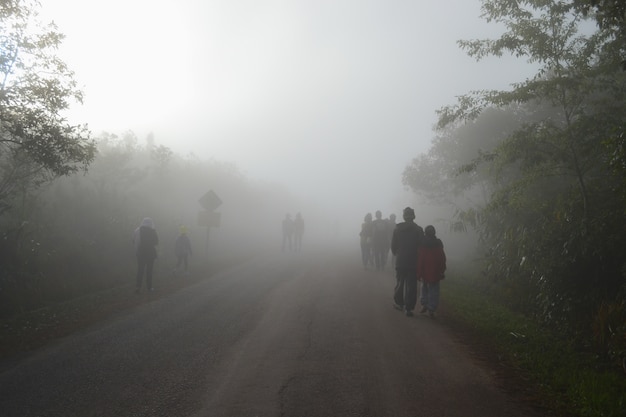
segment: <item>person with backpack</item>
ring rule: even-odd
[[[140,292],[142,285],[144,272],[146,276],[146,288],[150,291],[154,290],[152,281],[153,275],[153,268],[157,255],[156,247],[158,244],[158,236],[154,226],[154,222],[151,218],[147,217],[142,220],[141,225],[135,229],[133,237],[134,244],[137,261],[136,288],[136,293]]]
[[[422,306],[420,313],[428,313],[432,318],[439,304],[440,290],[440,281],[445,278],[446,262],[446,257],[442,241],[436,237],[436,231],[434,226],[430,225],[425,227],[425,236],[418,250],[417,275],[418,280],[421,281],[421,291],[420,302]]]
[[[403,211],[403,216],[404,222],[397,224],[392,235],[391,246],[391,252],[396,258],[395,266],[396,268],[396,284],[393,299],[395,308],[401,311],[404,311],[407,317],[413,316],[413,311],[417,302],[417,274],[418,248],[424,236],[424,232],[422,228],[414,222],[415,216],[414,210],[407,206]]]
[[[192,255],[191,243],[187,233],[188,230],[186,226],[180,226],[180,233],[175,242],[175,246],[174,250],[177,261],[174,272],[177,273],[182,264],[183,270],[183,274],[188,276],[188,257]]]

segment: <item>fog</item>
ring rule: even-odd
[[[429,149],[437,109],[455,101],[455,97],[475,89],[506,88],[513,82],[525,79],[531,72],[524,62],[505,57],[477,63],[456,46],[456,40],[498,36],[499,28],[480,19],[479,0],[449,0],[442,2],[372,1],[228,1],[182,0],[175,2],[139,0],[96,3],[73,0],[45,0],[41,17],[54,21],[66,36],[60,55],[76,73],[76,78],[86,95],[83,106],[74,106],[67,116],[72,122],[87,123],[95,135],[102,131],[117,133],[132,130],[140,139],[152,134],[157,144],[165,145],[178,154],[231,163],[253,184],[281,186],[294,196],[291,201],[272,201],[260,214],[256,207],[247,207],[247,215],[263,222],[280,237],[280,222],[286,213],[301,212],[319,234],[354,238],[365,213],[381,210],[385,218],[393,213],[400,217],[403,206],[417,206],[418,224],[434,224],[448,214],[439,208],[422,207],[416,197],[404,189],[401,180],[403,169],[416,155]],[[236,197],[223,190],[224,211],[233,214]],[[223,219],[225,226],[237,219],[226,215]],[[198,209],[195,199],[188,215]]]

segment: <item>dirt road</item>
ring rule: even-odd
[[[312,253],[270,255],[219,273],[199,283],[115,317],[22,358],[0,364],[0,414],[5,417],[24,416],[168,416],[251,416],[319,417],[323,416],[534,417],[538,414],[500,390],[490,371],[475,362],[458,336],[445,325],[445,315],[434,320],[423,316],[408,318],[392,308],[391,294],[394,283],[392,272],[363,271],[357,255],[339,255],[316,251]]]

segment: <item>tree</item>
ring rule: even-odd
[[[454,232],[476,232],[479,211],[476,209],[487,204],[494,187],[491,167],[485,162],[493,160],[495,147],[511,132],[520,127],[519,110],[512,107],[503,109],[487,108],[474,120],[459,124],[452,124],[439,130],[428,152],[417,157],[403,171],[403,184],[432,203],[452,209],[453,217],[447,220],[450,230]]]
[[[0,214],[10,208],[10,201],[15,195],[56,176],[67,175],[86,169],[95,156],[96,148],[85,125],[70,125],[63,115],[72,101],[82,102],[82,92],[77,88],[73,72],[55,54],[64,37],[52,23],[44,27],[37,19],[37,9],[39,5],[36,1],[22,0],[0,1]]]
[[[574,0],[573,4],[581,10],[585,14],[595,12],[595,18],[600,27],[604,29],[611,27],[617,28],[622,31],[626,31],[626,4],[621,0]]]
[[[552,324],[572,329],[579,325],[585,325],[599,304],[620,294],[625,281],[621,271],[626,261],[622,248],[626,245],[623,202],[617,191],[624,178],[610,166],[614,148],[607,145],[624,124],[626,109],[626,78],[621,68],[621,50],[614,47],[615,36],[611,30],[598,30],[592,33],[581,32],[581,25],[587,17],[573,4],[555,1],[484,0],[482,6],[483,17],[489,22],[499,22],[507,29],[498,39],[459,41],[459,45],[476,59],[508,53],[525,59],[539,67],[535,76],[513,85],[511,91],[475,91],[460,97],[457,104],[440,109],[438,127],[442,133],[451,129],[460,141],[466,137],[460,126],[480,119],[488,109],[515,109],[517,127],[501,137],[502,129],[494,125],[491,135],[501,140],[489,153],[478,153],[469,164],[455,164],[460,174],[486,180],[489,194],[485,204],[472,207],[482,237],[488,246],[486,258],[489,275],[503,282],[526,286],[526,308]]]

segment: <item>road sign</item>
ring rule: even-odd
[[[214,210],[222,204],[222,201],[213,190],[210,190],[199,199],[199,202],[202,207],[208,211]]]
[[[206,211],[202,211],[198,213],[198,222],[199,226],[208,227],[219,227],[221,222],[221,212]]]

